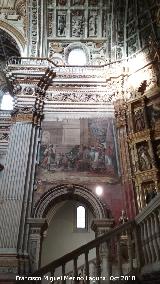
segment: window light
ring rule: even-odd
[[[86,211],[85,207],[81,206],[78,206],[77,209],[77,228],[81,228],[84,229],[86,228]]]
[[[8,93],[7,93],[3,95],[1,106],[1,110],[12,110],[13,108],[13,100],[12,96]]]
[[[74,65],[81,66],[86,65],[87,61],[86,55],[84,51],[82,50],[84,49],[79,48],[75,48],[71,50],[68,57],[68,64],[70,65]]]

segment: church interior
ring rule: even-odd
[[[129,283],[156,284],[160,283],[160,0],[0,0],[0,283],[39,283],[74,284],[78,283],[91,284]]]

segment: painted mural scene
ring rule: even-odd
[[[118,178],[118,165],[117,161],[116,138],[114,127],[114,123],[112,117],[107,119],[86,119],[66,120],[51,122],[44,122],[42,128],[42,142],[40,150],[40,160],[39,169],[40,173],[45,175],[47,173],[53,174],[58,176],[58,174],[63,173],[63,175],[71,174],[75,176],[80,172],[84,176],[104,176],[112,178]]]

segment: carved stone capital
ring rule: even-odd
[[[45,218],[29,218],[28,217],[27,222],[30,226],[32,235],[33,234],[37,234],[38,232],[40,235],[41,231],[45,231],[47,228],[48,227],[47,222]]]
[[[93,220],[92,225],[91,223],[91,228],[95,233],[96,237],[109,231],[114,225],[114,219],[110,219],[106,218],[107,219],[97,219]]]

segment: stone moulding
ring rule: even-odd
[[[21,54],[23,54],[26,44],[26,40],[21,32],[19,31],[14,27],[9,24],[5,21],[4,20],[0,20],[0,29],[4,30],[6,32],[15,39],[16,43],[17,41],[18,46],[20,49]]]

